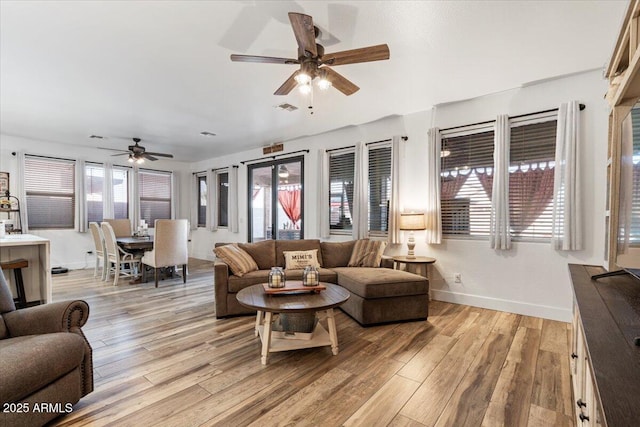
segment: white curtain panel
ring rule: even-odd
[[[218,228],[218,211],[217,207],[218,205],[216,196],[218,187],[217,184],[217,175],[213,170],[209,169],[206,173],[207,192],[206,197],[206,229],[210,231],[216,231]],[[192,221],[191,229],[197,229],[197,213],[196,215],[196,223],[195,228]],[[199,203],[196,200],[196,211]],[[197,196],[197,190],[196,192],[196,198]]]
[[[133,230],[137,230],[139,225],[140,215],[140,201],[139,197],[138,176],[138,168],[134,166],[133,168],[129,170],[128,182],[129,190],[129,218],[132,224]]]
[[[319,236],[326,239],[330,237],[329,199],[330,188],[329,177],[329,153],[323,149],[318,149],[319,167],[319,190],[318,194],[319,218],[318,225],[319,223]]]
[[[554,184],[554,201],[552,239],[552,245],[559,250],[573,251],[582,249],[582,233],[580,171],[579,159],[580,135],[580,122],[579,103],[575,101],[560,104],[558,112],[557,127]]]
[[[229,170],[228,204],[228,226],[230,231],[234,233],[239,233],[239,222],[238,199],[238,166],[231,166]]]
[[[439,128],[432,128],[428,131],[426,164],[427,170],[427,192],[425,217],[426,229],[426,242],[430,244],[440,244],[442,239],[441,202],[441,185],[440,181],[441,161],[441,134]]]
[[[194,173],[191,173],[189,197],[190,201],[189,206],[190,206],[189,215],[189,229],[193,230],[197,229],[198,223],[198,208],[199,204],[198,195],[198,175]],[[209,183],[209,181],[206,182]]]
[[[28,205],[26,197],[25,180],[24,182],[25,172],[25,155],[23,151],[19,151],[16,153],[17,161],[17,172],[16,189],[17,193],[16,195],[20,202],[20,207],[21,209],[20,214],[21,228],[25,234],[29,232],[27,208],[28,208]]]
[[[404,141],[401,136],[392,136],[391,172],[391,195],[389,205],[389,221],[388,244],[402,243],[400,234],[399,219],[402,206],[400,201],[401,175],[402,170],[401,163],[404,157]]]
[[[359,239],[366,238],[368,233],[368,209],[367,180],[368,160],[365,149],[364,143],[357,143],[355,149],[355,161],[353,206],[354,210],[353,215],[352,235],[353,239]]]
[[[85,161],[80,159],[75,161],[75,172],[76,178],[75,180],[76,204],[75,212],[76,210],[75,227],[76,231],[81,232],[87,232],[87,213],[85,175]]]
[[[103,193],[103,218],[115,218],[114,203],[113,180],[113,165],[110,163],[104,163]]]
[[[509,184],[510,142],[510,132],[509,117],[506,115],[499,115],[496,120],[494,132],[494,175],[492,191],[492,202],[490,220],[490,241],[492,249],[501,250],[508,250],[511,246],[509,215]]]

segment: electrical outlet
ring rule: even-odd
[[[457,283],[461,283],[461,273],[454,273],[454,282]]]

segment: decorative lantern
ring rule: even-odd
[[[285,275],[284,270],[280,267],[272,267],[268,279],[268,286],[272,288],[281,288],[285,287]]]
[[[304,268],[303,277],[303,286],[317,286],[319,283],[319,272],[317,268],[312,266],[308,266]]]

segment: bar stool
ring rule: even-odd
[[[15,277],[15,284],[18,296],[18,297],[13,299],[17,308],[23,308],[27,305],[22,273],[21,269],[29,267],[28,260],[20,258],[21,259],[17,259],[0,263],[0,267],[4,270],[9,270],[13,269]]]

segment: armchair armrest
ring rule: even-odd
[[[381,261],[380,267],[384,268],[388,268],[393,269],[394,267],[394,262],[392,257],[383,255]]]
[[[6,313],[3,316],[5,322],[10,335],[13,337],[27,335],[42,334],[60,332],[70,332],[82,334],[80,328],[85,325],[89,315],[89,306],[85,301],[79,300],[73,301],[65,301],[57,302],[21,309]]]

